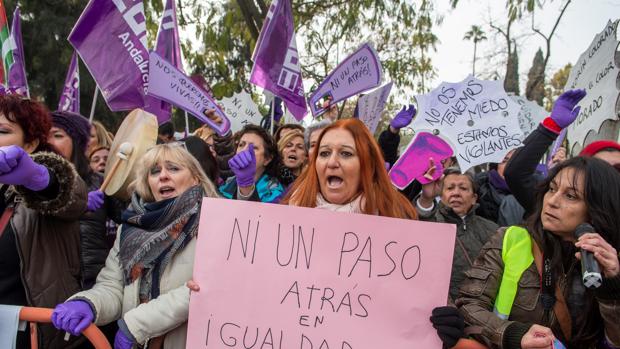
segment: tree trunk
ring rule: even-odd
[[[473,59],[472,70],[472,74],[475,78],[475,71],[476,59],[477,47],[477,43],[478,42],[474,41],[474,52]]]

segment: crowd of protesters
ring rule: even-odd
[[[487,165],[479,173],[461,172],[453,158],[442,161],[443,175],[435,176],[438,167],[431,158],[425,177],[438,179],[422,185],[417,180],[401,192],[392,185],[387,171],[397,160],[401,129],[409,125],[417,114],[414,106],[403,107],[376,141],[360,119],[323,120],[306,128],[291,124],[281,125],[273,136],[261,126],[248,125],[234,134],[219,135],[205,125],[181,141],[174,140],[174,127],[162,124],[158,143],[139,158],[129,201],[107,196],[100,190],[114,136],[99,122],[90,123],[82,115],[66,112],[49,112],[41,103],[9,94],[0,98],[0,304],[54,308],[52,324],[36,326],[40,348],[87,348],[81,333],[92,323],[101,327],[116,349],[141,347],[171,349],[185,348],[190,291],[199,292],[200,286],[191,279],[202,197],[216,197],[313,208],[335,211],[456,224],[457,229],[447,306],[435,308],[429,318],[445,348],[458,346],[461,339],[470,338],[490,348],[558,348],[558,341],[568,348],[620,348],[620,144],[613,141],[597,141],[587,145],[579,155],[568,159],[564,148],[554,155],[548,169],[541,172],[539,164],[559,134],[575,120],[584,91],[571,90],[560,96],[549,116],[524,140],[522,148],[507,153],[501,163]],[[579,250],[591,252],[601,268],[602,284],[596,288],[587,288],[582,282]],[[30,329],[17,335],[17,348],[30,348]],[[577,238],[574,232],[583,223],[591,224],[591,230]],[[514,274],[524,259],[530,261]]]

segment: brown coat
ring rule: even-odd
[[[10,222],[16,237],[21,268],[21,277],[25,287],[26,295],[29,306],[52,308],[80,290],[80,235],[78,218],[85,211],[87,199],[86,187],[71,164],[60,156],[49,153],[39,153],[32,156],[37,163],[45,165],[55,177],[58,184],[58,192],[54,198],[45,198],[23,187],[16,187],[15,210]],[[64,334],[49,325],[38,326],[40,348],[66,348],[68,343],[63,341]]]
[[[519,282],[519,286],[508,321],[503,320],[493,313],[493,308],[495,300],[501,281],[504,265],[502,258],[502,243],[506,228],[501,228],[483,248],[471,269],[465,273],[467,277],[460,290],[460,296],[455,302],[463,315],[467,324],[472,326],[474,338],[492,348],[503,348],[505,331],[508,326],[515,322],[526,324],[537,324],[551,328],[558,338],[562,338],[561,330],[555,312],[551,312],[549,323],[544,322],[544,309],[540,300],[541,294],[541,282],[539,274],[534,263],[524,272]],[[612,345],[620,346],[620,290],[616,290],[616,298],[599,297],[600,293],[596,293],[596,301],[607,337]],[[568,296],[567,279],[562,274],[558,281],[565,298]],[[594,348],[596,343],[592,343],[589,347]]]

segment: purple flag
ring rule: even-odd
[[[301,69],[299,62],[290,0],[273,0],[263,25],[253,56],[254,63],[251,74],[250,82],[271,92],[282,99],[293,116],[298,120],[302,120],[307,113],[307,106],[303,89]]]
[[[223,135],[230,129],[231,123],[219,106],[216,101],[205,92],[202,87],[197,84],[176,67],[153,51],[151,51],[149,61],[149,78],[151,82],[148,90],[148,94],[172,104],[184,110],[198,118],[201,122],[206,123],[219,134]],[[220,122],[216,122],[207,116],[207,112],[211,110],[215,110],[215,116],[222,120]]]
[[[62,93],[59,101],[58,110],[63,111],[67,111],[80,114],[80,112],[79,77],[79,72],[78,55],[74,52],[67,74]]]
[[[125,0],[91,0],[81,15],[69,36],[69,40],[76,50],[92,75],[109,107],[113,111],[129,110],[144,107],[144,97],[148,88],[148,52],[146,48],[146,28],[143,1]]]
[[[155,51],[160,56],[164,58],[182,72],[183,70],[180,51],[179,36],[177,24],[177,19],[174,0],[167,0],[159,28],[156,43]],[[168,103],[164,102],[151,96],[147,95],[145,99],[145,110],[157,116],[159,125],[168,121],[171,119],[172,106]]]
[[[13,48],[12,52],[13,56],[13,62],[9,68],[8,81],[8,86],[10,90],[16,92],[14,93],[30,97],[25,69],[23,47],[21,31],[21,23],[19,7],[16,7],[13,17],[11,32],[11,44]]]
[[[359,93],[376,87],[381,84],[382,76],[382,67],[378,56],[375,50],[369,43],[365,43],[357,50],[340,63],[325,79],[317,88],[309,98],[310,109],[315,118],[328,110],[329,106],[339,102]]]

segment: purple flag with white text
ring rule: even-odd
[[[112,111],[129,110],[144,107],[144,99],[148,85],[148,52],[146,48],[146,26],[143,1],[127,0],[91,0],[81,15],[69,36],[69,40],[78,53],[95,80],[107,104]]]
[[[262,28],[253,56],[254,63],[251,74],[250,82],[271,92],[282,99],[293,116],[298,120],[302,120],[307,113],[307,106],[304,94],[301,71],[296,44],[293,19],[290,0],[274,0],[270,7]]]
[[[64,84],[62,93],[59,101],[58,110],[63,111],[67,111],[80,114],[80,112],[79,77],[79,72],[78,55],[74,51]]]
[[[177,21],[175,0],[166,0],[166,4],[159,28],[156,42],[156,46],[154,51],[171,63],[179,70],[183,71],[180,47],[179,35]],[[172,106],[170,104],[151,96],[147,95],[145,99],[145,110],[157,116],[159,125],[168,121],[171,119]]]
[[[25,69],[21,27],[20,11],[18,6],[14,12],[13,16],[10,41],[13,48],[12,52],[13,58],[13,62],[9,68],[8,79],[8,88],[14,93],[30,97]]]

